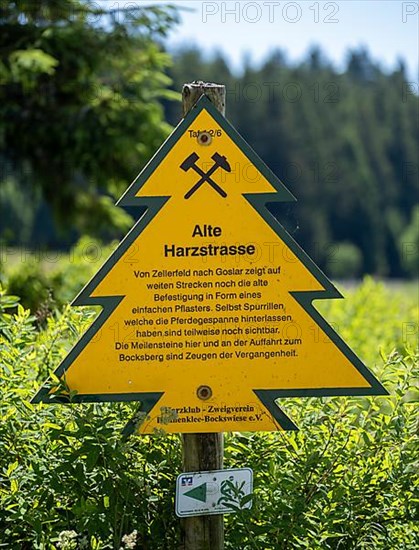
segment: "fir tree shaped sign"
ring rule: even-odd
[[[171,432],[268,431],[296,428],[294,424],[277,406],[280,397],[304,396],[375,395],[387,392],[313,306],[313,300],[340,298],[339,292],[265,207],[267,202],[296,200],[204,95],[183,120],[118,202],[123,206],[147,206],[146,212],[75,300],[72,305],[101,305],[102,312],[56,370],[56,376],[64,381],[73,401],[140,401],[145,416],[139,428],[141,433],[152,433],[156,428]],[[66,402],[70,397],[47,383],[34,398],[35,402]]]

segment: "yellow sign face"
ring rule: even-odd
[[[341,297],[339,293],[266,209],[266,202],[295,200],[292,196],[206,98],[202,98],[120,200],[121,205],[148,205],[148,210],[97,274],[76,299],[74,305],[101,304],[104,311],[56,371],[78,401],[135,400],[142,402],[144,414],[138,431],[150,434],[157,429],[173,432],[264,431],[296,428],[275,403],[275,399],[287,396],[379,394],[386,391],[312,306],[313,299]],[[54,394],[54,389],[42,388],[34,401],[66,399]]]

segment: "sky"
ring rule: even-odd
[[[245,55],[255,63],[260,63],[273,49],[282,48],[291,62],[300,60],[313,44],[320,45],[327,57],[338,69],[343,68],[348,48],[366,47],[373,59],[381,64],[384,69],[392,69],[401,56],[407,64],[409,78],[417,84],[418,80],[419,46],[419,0],[340,0],[332,1],[300,0],[296,2],[267,0],[247,1],[171,0],[171,4],[181,8],[181,23],[171,32],[168,43],[172,49],[185,44],[197,44],[209,53],[217,49],[223,52],[235,71],[240,72]],[[162,4],[161,0],[143,0],[145,5]]]

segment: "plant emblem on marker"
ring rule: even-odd
[[[252,508],[253,472],[250,468],[234,468],[236,469],[215,470],[204,472],[191,472],[180,474],[177,478],[176,487],[175,510],[177,517],[184,517],[201,515],[224,514]]]
[[[279,398],[301,396],[378,395],[388,393],[314,307],[313,300],[342,298],[340,293],[265,207],[266,203],[294,201],[294,197],[266,166],[206,97],[202,97],[162,146],[119,201],[120,206],[146,206],[147,210],[111,256],[73,302],[74,306],[101,305],[102,312],[57,368],[55,375],[63,381],[66,392],[49,382],[34,396],[34,402],[69,402],[69,395],[74,402],[111,401],[141,401],[142,420],[139,433],[152,433],[156,428],[171,432],[267,431],[297,428],[275,403]],[[197,136],[210,136],[202,141]]]

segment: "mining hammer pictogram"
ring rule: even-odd
[[[205,183],[210,184],[216,192],[217,191],[223,198],[227,198],[227,194],[211,177],[217,169],[221,168],[223,170],[227,172],[231,172],[231,167],[225,156],[223,156],[216,152],[211,157],[214,162],[213,166],[205,173],[196,163],[199,158],[198,154],[194,152],[190,155],[181,163],[180,168],[186,172],[192,168],[201,177],[197,183],[185,194],[184,198],[188,199]]]

